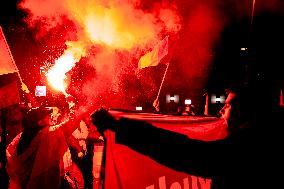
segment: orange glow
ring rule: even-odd
[[[96,86],[84,79],[83,86],[88,84],[86,95],[90,96],[89,100],[93,96],[115,90],[117,95],[122,88],[122,82],[120,80],[124,74],[129,74],[132,68],[132,62],[139,58],[143,52],[149,51],[153,47],[165,36],[177,33],[181,27],[181,17],[173,3],[155,3],[145,7],[141,0],[86,0],[82,1],[74,0],[46,0],[42,1],[34,0],[26,0],[20,2],[19,7],[24,9],[31,14],[26,20],[30,27],[36,28],[37,34],[45,39],[49,39],[53,42],[59,41],[60,44],[63,40],[69,41],[68,48],[55,62],[46,75],[49,83],[53,88],[66,94],[66,73],[71,71],[79,60],[88,53],[88,64],[96,69]],[[53,32],[58,28],[63,28],[64,31],[59,40],[57,34],[53,39]],[[97,87],[94,94],[94,87]],[[65,24],[71,24],[71,27]],[[46,46],[47,50],[50,47]]]
[[[177,33],[181,26],[181,20],[179,15],[174,6],[170,4],[166,6],[158,6],[146,11],[139,7],[140,3],[140,0],[111,0],[107,1],[103,0],[86,0],[83,2],[75,0],[61,0],[63,1],[51,0],[42,1],[34,0],[26,0],[19,4],[19,7],[30,10],[32,14],[28,23],[32,26],[40,19],[45,21],[44,27],[38,29],[49,29],[62,22],[61,16],[65,15],[76,24],[78,41],[83,41],[87,43],[106,45],[114,49],[123,49],[130,50],[138,47],[147,49],[155,44],[160,40],[161,32],[166,31],[169,33]]]
[[[95,15],[91,15],[86,19],[85,23],[87,27],[87,31],[92,42],[100,42],[105,43],[108,45],[112,45],[114,42],[114,38],[115,32],[113,26],[114,25],[113,21],[109,18],[99,18]]]
[[[104,44],[112,47],[113,48],[126,49],[130,49],[139,44],[147,42],[150,38],[151,40],[155,39],[159,26],[154,26],[155,18],[153,15],[145,13],[139,9],[134,11],[132,6],[123,2],[112,7],[97,6],[93,6],[89,7],[87,13],[83,13],[79,10],[77,10],[76,15],[80,15],[80,19],[78,19],[84,27],[84,32],[88,39],[90,39],[92,43],[97,44]]]

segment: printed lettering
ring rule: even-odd
[[[211,182],[212,180],[211,179],[207,179],[201,178],[199,176],[198,180],[200,184],[201,188],[202,189],[210,189],[211,187]]]
[[[165,176],[161,177],[159,179],[159,189],[166,189],[166,183]]]
[[[156,189],[210,189],[211,187],[212,180],[194,176],[190,176],[183,179],[183,186],[182,188],[182,184],[178,182],[173,182],[170,186],[171,187],[167,188],[166,177],[164,176],[160,177],[159,176],[158,183],[159,187]],[[155,185],[153,184],[148,186],[144,189],[155,189]],[[191,180],[189,180],[190,178]],[[191,183],[189,182],[191,181]],[[168,185],[169,186],[169,182]]]
[[[154,186],[155,185],[149,185],[151,186],[147,186],[146,189],[155,189]]]
[[[189,189],[189,182],[188,178],[184,178],[183,181],[184,189]]]
[[[191,176],[192,182],[192,189],[198,189],[198,178],[195,176]]]
[[[178,182],[174,182],[170,187],[170,189],[182,189],[180,184]]]

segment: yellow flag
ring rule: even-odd
[[[153,48],[153,50],[147,53],[143,56],[140,59],[138,63],[138,68],[142,69],[151,66],[157,66],[160,62],[168,53],[168,36],[166,36],[160,43]]]
[[[18,70],[18,69],[15,63],[8,45],[1,27],[0,28],[0,75],[17,72]]]

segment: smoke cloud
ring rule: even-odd
[[[36,30],[37,40],[64,43],[61,47],[68,48],[79,43],[84,53],[80,55],[86,64],[94,72],[86,77],[82,77],[79,83],[83,85],[72,90],[84,96],[84,100],[102,105],[131,107],[139,102],[141,95],[154,99],[163,74],[164,68],[152,68],[152,72],[144,70],[138,78],[135,73],[139,58],[153,47],[168,34],[172,43],[170,47],[173,54],[170,69],[166,78],[163,90],[171,92],[171,90],[190,91],[197,93],[202,93],[202,89],[206,87],[209,75],[212,70],[215,54],[214,50],[220,41],[223,30],[233,20],[237,22],[245,18],[249,20],[264,11],[281,12],[282,2],[278,0],[234,1],[221,1],[215,0],[195,1],[181,0],[169,1],[163,0],[159,1],[143,0],[64,0],[60,1],[54,0],[39,1],[35,0],[26,0],[19,4],[20,8],[26,10],[29,14],[26,20],[30,27]],[[76,83],[71,86],[76,88]],[[52,47],[46,46],[46,50]],[[60,53],[64,53],[61,48]],[[58,54],[55,58],[60,58]]]

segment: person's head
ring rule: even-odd
[[[253,106],[254,102],[251,102],[254,100],[251,95],[251,94],[247,89],[243,88],[236,87],[226,88],[226,93],[227,97],[225,101],[225,103],[223,107],[219,112],[221,116],[222,117],[227,120],[230,129],[231,128],[235,128],[239,126],[241,124],[249,120],[250,118],[253,114],[254,110]]]
[[[54,124],[51,114],[53,110],[52,108],[42,107],[38,107],[36,108],[32,108],[26,112],[25,116],[24,117],[24,129],[34,129],[47,126],[50,126]]]
[[[236,98],[236,96],[237,94],[233,92],[228,92],[227,97],[224,104],[223,108],[221,109],[219,113],[220,113],[221,117],[225,119],[229,122],[231,115],[232,105],[233,105]]]

